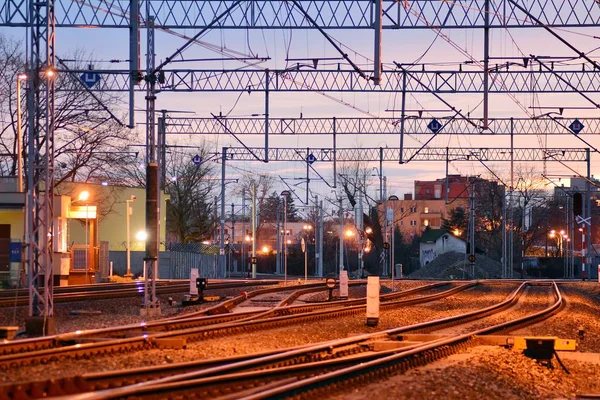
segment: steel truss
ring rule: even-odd
[[[401,133],[400,118],[269,118],[268,123],[268,134],[283,135],[297,135],[392,134],[396,135]],[[472,119],[441,117],[434,117],[444,128],[437,134],[490,135],[573,135],[569,126],[576,118],[550,117],[543,117],[538,119],[520,118],[495,118],[489,119],[489,130],[484,130],[473,125],[472,121],[481,126],[482,119]],[[166,134],[213,134],[217,133],[241,135],[265,135],[265,118],[183,118],[166,117]],[[404,134],[433,134],[427,126],[433,118],[406,117],[404,123]],[[585,128],[578,135],[591,134],[598,134],[600,130],[600,118],[577,118]]]
[[[46,319],[53,317],[53,244],[54,240],[53,223],[54,155],[54,82],[55,49],[54,14],[53,3],[30,0],[29,5],[32,24],[30,29],[28,105],[29,130],[27,167],[28,173],[26,217],[27,216],[26,238],[29,297],[29,315],[44,317],[42,332],[46,331]],[[40,290],[41,286],[45,287],[42,294]]]
[[[453,28],[480,28],[485,26],[485,14],[482,10],[484,0],[468,0],[460,2],[430,0],[408,1],[384,0],[382,10],[382,29],[416,28],[427,29],[432,27]],[[223,29],[278,29],[282,28],[315,29],[308,19],[289,1],[245,1],[218,25]],[[156,15],[155,27],[160,28],[200,29],[207,26],[220,12],[234,4],[235,0],[210,0],[200,1],[178,0],[140,0],[141,9],[148,9],[151,15]],[[86,1],[56,0],[57,27],[90,27],[129,28],[130,0],[110,0]],[[372,29],[375,25],[375,2],[370,0],[300,0],[301,7],[324,29]],[[543,0],[532,0],[523,5],[529,13],[544,24],[557,27],[590,27],[600,25],[600,10],[593,0],[571,0],[557,4]],[[489,4],[489,27],[496,28],[534,27],[538,25],[507,0],[499,0]],[[26,0],[5,0],[0,8],[0,26],[27,26],[27,15]]]
[[[484,73],[480,71],[411,71],[406,73],[406,85],[402,85],[404,72],[395,70],[382,70],[380,85],[376,85],[370,80],[363,79],[354,70],[226,70],[164,70],[164,83],[159,85],[158,91],[178,92],[266,92],[268,79],[268,92],[374,92],[389,93],[394,92],[417,93],[482,93],[484,89]],[[557,69],[553,71],[517,69],[490,72],[489,93],[594,93],[600,91],[600,80],[597,72],[590,66],[587,70]],[[130,90],[130,72],[122,70],[97,70],[103,80],[91,90],[110,92],[123,92]],[[135,91],[146,91],[146,85],[134,85]]]
[[[427,147],[429,148],[404,148],[402,152],[402,159],[406,163],[413,161],[475,161],[479,162],[542,161],[588,162],[589,150],[585,148],[546,149],[534,148],[464,148]],[[316,162],[373,162],[377,161],[396,162],[400,161],[400,148],[310,148],[268,148],[268,162],[288,161],[307,162],[307,157],[311,154],[316,158]],[[246,148],[242,147],[229,147],[224,154],[225,161],[260,161],[265,159],[265,149],[261,147]]]

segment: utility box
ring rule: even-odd
[[[380,281],[378,276],[369,276],[367,279],[367,294],[366,317],[366,322],[367,326],[378,326],[380,303]]]
[[[348,297],[348,272],[345,270],[341,271],[340,270],[339,291],[339,297],[342,299],[347,299]]]

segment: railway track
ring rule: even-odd
[[[144,285],[144,281],[139,281],[134,283],[116,284],[98,284],[96,285],[65,287],[58,291],[58,287],[54,294],[54,302],[59,303],[112,298],[134,297],[143,295]],[[26,289],[13,290],[0,291],[0,307],[22,306],[28,305],[29,299]],[[218,282],[212,283],[206,290],[208,295],[212,291],[230,288],[272,285],[276,285],[280,282],[271,280],[263,281]],[[168,294],[185,292],[189,290],[189,282],[173,281],[158,282],[157,289],[157,294],[161,295]]]
[[[154,398],[215,398],[223,400],[236,399],[293,398],[315,398],[330,394],[336,387],[345,387],[388,376],[444,357],[475,343],[478,336],[509,330],[536,322],[558,312],[565,304],[555,283],[549,284],[555,299],[553,304],[540,311],[515,319],[468,332],[422,343],[402,343],[404,334],[435,328],[440,329],[451,324],[462,324],[473,319],[491,315],[513,306],[531,283],[523,283],[502,302],[482,309],[451,317],[349,338],[281,351],[191,363],[180,365],[159,366],[140,369],[88,375],[72,379],[69,385],[56,385],[43,394],[47,396],[68,395],[72,399]],[[374,344],[378,341],[386,341],[398,345],[390,350],[374,351]],[[128,385],[115,389],[116,385]]]
[[[122,339],[94,341],[86,343],[35,351],[27,351],[0,357],[0,367],[13,368],[30,363],[42,363],[55,360],[64,360],[68,358],[91,357],[97,355],[152,348],[158,345],[161,339],[172,338],[198,339],[279,327],[299,322],[319,320],[364,312],[365,299],[358,299],[324,304],[290,306],[284,305],[265,312],[236,313],[240,315],[211,316],[173,321],[164,321],[165,326],[176,324],[205,323],[205,326],[180,329],[155,334]],[[393,308],[405,305],[417,304],[437,300],[451,295],[475,286],[478,283],[473,282],[438,292],[408,299],[401,298],[439,289],[449,285],[437,283],[405,291],[382,296],[382,308]],[[11,388],[5,388],[4,394],[10,394],[9,398],[39,398],[58,392],[73,392],[74,387],[89,387],[89,383],[70,379],[66,379],[18,385]],[[175,372],[182,369],[198,369],[197,364],[186,366],[176,367]],[[229,317],[238,318],[232,322],[213,319]],[[290,298],[298,297],[298,293],[294,293],[280,303],[287,304]],[[62,334],[61,340],[65,340],[66,336]],[[101,340],[97,335],[94,340]],[[4,392],[0,391],[0,399]],[[31,397],[23,397],[24,393]],[[300,292],[307,292],[306,288]],[[159,375],[165,374],[159,371]],[[13,396],[17,392],[17,397]]]

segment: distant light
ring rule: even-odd
[[[250,241],[253,239],[248,235],[246,235],[245,238],[246,241]]]
[[[346,229],[345,234],[348,237],[352,237],[354,236],[354,232],[351,230],[347,230]]]
[[[262,252],[266,254],[267,253],[269,252],[269,247],[265,245],[264,247],[263,245]]]
[[[100,184],[103,186],[108,186],[108,182],[104,181]]]
[[[203,241],[202,243],[205,245],[209,245],[211,243],[208,241]]]
[[[46,70],[45,74],[48,78],[52,78],[55,77],[56,73],[56,71],[54,69],[50,68]]]
[[[289,238],[287,241],[287,244],[291,244],[291,240]]]
[[[146,231],[140,231],[136,233],[136,239],[139,241],[146,241],[146,240],[148,236]]]
[[[19,73],[17,76],[17,79],[20,80],[27,80],[28,78],[27,74],[23,73]]]
[[[78,196],[78,200],[81,201],[87,201],[89,199],[90,195],[89,191],[85,190],[81,192],[80,192]]]
[[[371,234],[373,232],[371,227],[367,227],[365,230],[365,231],[367,234]]]

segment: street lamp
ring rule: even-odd
[[[312,229],[312,225],[306,224],[302,226],[305,233],[305,238],[302,238],[301,246],[305,256],[305,278],[304,282],[306,285],[307,281],[308,261],[308,241],[309,233]]]
[[[284,201],[284,232],[285,236],[284,247],[284,285],[287,285],[287,246],[288,242],[287,235],[287,197],[291,195],[290,191],[286,190],[285,190],[281,192],[281,197],[283,197]]]
[[[391,207],[386,212],[386,224],[390,226],[390,244],[389,242],[390,250],[390,267],[392,282],[392,292],[396,291],[394,285],[395,271],[394,248],[394,240],[395,242],[394,233],[394,215],[395,207]],[[398,201],[399,199],[397,195],[392,195],[388,197],[388,201]],[[400,278],[402,278],[402,273],[400,273]]]
[[[78,196],[77,201],[84,203],[86,207],[85,220],[85,261],[86,279],[86,283],[88,283],[88,272],[89,268],[88,261],[89,250],[88,243],[89,230],[88,226],[89,210],[88,205],[89,207],[89,201],[90,195],[89,191],[85,190],[80,192]]]
[[[17,106],[17,168],[18,190],[19,192],[23,192],[23,158],[22,143],[23,139],[22,134],[22,121],[21,98],[21,91],[22,81],[27,80],[28,76],[24,73],[18,73],[17,76],[16,82],[17,100],[16,98]]]
[[[131,269],[130,254],[130,217],[132,214],[132,209],[130,204],[136,200],[136,195],[131,195],[130,199],[126,201],[126,258],[126,262],[127,270],[125,276],[127,279],[132,277]]]

